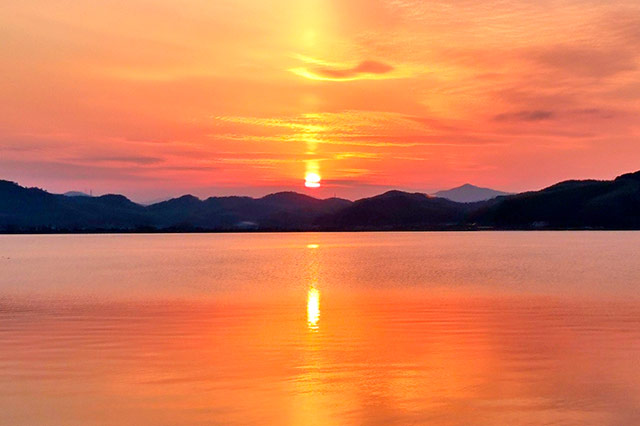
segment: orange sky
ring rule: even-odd
[[[287,188],[320,196],[336,195],[350,198],[371,195],[392,187],[428,192],[468,182],[509,191],[536,189],[566,178],[608,178],[640,168],[640,4],[635,0],[609,1],[583,0],[499,1],[480,6],[478,1],[356,0],[172,0],[117,0],[98,2],[25,0],[3,3],[0,24],[0,178],[57,191],[93,189],[94,193],[119,192],[141,201],[189,192],[201,196],[232,194],[260,195]],[[304,188],[304,174],[311,171],[322,176],[322,188]]]

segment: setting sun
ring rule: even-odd
[[[316,173],[308,172],[310,173],[306,173],[305,178],[305,187],[312,188],[318,188],[322,185],[320,185],[321,177]]]

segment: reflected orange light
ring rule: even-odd
[[[312,287],[308,290],[307,299],[307,321],[309,329],[314,331],[318,329],[318,323],[320,316],[320,308],[319,303],[320,297],[319,292],[316,288]]]

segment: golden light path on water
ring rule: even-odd
[[[319,277],[317,253],[315,249],[319,248],[319,244],[314,243],[310,243],[305,246],[309,249],[313,259],[310,265],[311,276],[310,277],[310,284],[307,293],[307,323],[310,330],[314,331],[318,331],[318,324],[320,317],[320,293],[317,287]]]
[[[312,287],[308,289],[307,298],[307,321],[309,329],[314,330],[314,331],[318,329],[318,322],[320,318],[320,294],[317,288]]]

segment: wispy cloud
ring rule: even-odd
[[[85,162],[90,163],[120,163],[142,165],[147,165],[161,163],[164,159],[160,157],[147,156],[139,155],[132,155],[128,156],[95,156],[75,157],[70,160]]]
[[[299,55],[295,55],[296,58],[306,63],[306,66],[291,68],[290,71],[295,74],[302,77],[314,80],[337,81],[370,80],[377,80],[407,77],[408,73],[386,63],[374,60],[365,60],[360,62],[355,65],[350,65],[342,63],[330,62],[315,58]]]
[[[580,77],[603,78],[610,77],[625,71],[632,71],[638,68],[637,62],[638,52],[635,48],[629,48],[620,46],[599,48],[591,46],[571,45],[558,45],[550,47],[545,47],[536,52],[532,52],[531,56],[540,64],[569,75]]]
[[[215,134],[211,137],[233,140],[244,141],[288,143],[312,143],[320,145],[330,145],[347,147],[388,148],[431,147],[487,145],[497,145],[496,140],[484,140],[469,136],[455,140],[450,139],[450,133],[454,131],[459,133],[463,130],[444,124],[439,124],[437,120],[397,113],[374,111],[348,111],[307,114],[278,119],[249,117],[214,117],[215,120],[239,124],[236,133]],[[266,135],[259,131],[259,127],[283,129]],[[257,125],[258,129],[251,129]]]
[[[393,78],[393,76],[389,77],[389,73],[394,70],[394,67],[380,62],[372,61],[364,61],[359,64],[350,68],[324,68],[318,67],[309,69],[304,67],[291,69],[292,72],[303,77],[316,80],[345,81],[368,79],[372,79]]]
[[[546,110],[527,110],[523,111],[519,111],[499,114],[493,117],[497,121],[505,122],[512,121],[540,121],[552,119],[555,115],[554,111]]]

